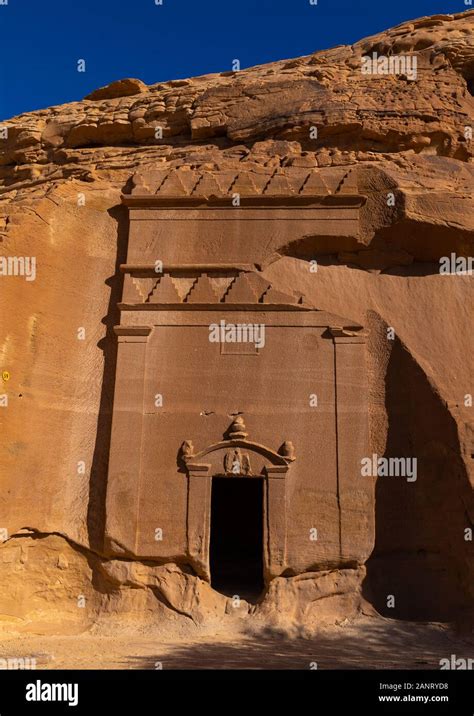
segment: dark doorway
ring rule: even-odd
[[[255,601],[263,589],[263,478],[227,477],[213,477],[212,484],[210,554],[211,584],[214,589],[228,596],[238,595],[248,601]]]

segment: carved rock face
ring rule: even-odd
[[[367,563],[364,591],[383,612],[385,595],[398,590],[397,608],[389,616],[444,619],[472,607],[473,562],[465,536],[472,507],[474,436],[472,413],[472,275],[439,275],[441,257],[473,255],[472,172],[472,12],[413,21],[352,45],[227,75],[215,75],[146,87],[136,80],[123,80],[74,103],[12,118],[0,154],[0,235],[5,252],[36,257],[37,277],[29,282],[21,275],[0,277],[6,304],[1,349],[9,416],[4,429],[4,511],[10,556],[24,525],[43,535],[55,534],[53,550],[37,539],[27,545],[51,569],[61,569],[63,584],[96,584],[79,550],[93,550],[95,578],[114,561],[113,575],[126,561],[131,572],[106,582],[111,593],[145,579],[148,604],[157,580],[177,611],[184,609],[186,590],[209,595],[201,619],[219,609],[211,596],[208,553],[212,480],[218,474],[265,481],[266,536],[265,577],[272,602],[290,612],[293,592],[298,594],[298,615],[320,589],[319,574],[332,571],[320,593],[337,592],[337,574],[345,577],[348,613],[356,610]],[[418,457],[419,477],[411,486],[391,478],[361,478],[360,459],[374,455]],[[414,53],[419,77],[363,75],[361,57]],[[28,604],[17,604],[13,585],[4,612],[28,619]],[[159,577],[142,573],[150,560],[160,563]],[[42,581],[28,563],[21,561],[24,578]],[[154,139],[157,116],[163,124],[163,139]],[[61,538],[70,568],[56,554]],[[97,613],[108,609],[95,593]],[[31,475],[35,475],[35,500],[31,499]],[[69,608],[54,601],[55,613]],[[211,324],[219,340],[209,341]],[[188,576],[177,564],[196,572]]]

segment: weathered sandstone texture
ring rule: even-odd
[[[440,275],[440,258],[474,255],[473,166],[474,11],[414,20],[355,44],[250,69],[150,85],[128,78],[97,90],[81,101],[26,114],[0,123],[9,135],[0,141],[0,237],[2,257],[36,257],[35,281],[20,275],[1,275],[0,369],[3,380],[1,480],[0,621],[7,629],[79,632],[84,629],[113,629],[116,623],[177,633],[227,622],[310,630],[322,623],[351,618],[373,607],[387,617],[472,623],[474,599],[473,541],[467,538],[474,522],[473,275]],[[211,504],[215,479],[261,482],[262,598],[213,588]],[[209,323],[265,324],[265,347],[209,342]],[[417,479],[360,476],[361,458],[373,456],[418,458]],[[361,74],[361,57],[372,54],[417,57],[417,77]],[[251,504],[235,503],[243,526],[251,519]]]

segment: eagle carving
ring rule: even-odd
[[[224,465],[225,473],[231,475],[251,475],[250,459],[248,453],[242,453],[238,447],[237,449],[227,452],[224,459]]]

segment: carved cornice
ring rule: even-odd
[[[356,326],[329,326],[328,330],[332,336],[335,343],[365,343],[369,333],[360,326],[354,325]]]
[[[136,336],[148,337],[153,329],[153,326],[134,326],[118,325],[114,327],[114,331],[117,336]]]
[[[188,167],[160,169],[138,172],[133,176],[131,193],[122,195],[123,204],[134,207],[148,207],[213,208],[235,206],[239,208],[249,208],[261,206],[334,206],[359,207],[365,203],[366,197],[359,194],[356,174],[351,167],[336,173],[332,170],[289,166],[271,170],[255,171],[251,169],[193,170]],[[237,204],[232,204],[236,196],[240,197]]]
[[[239,263],[220,263],[206,264],[192,263],[190,264],[182,263],[180,264],[171,264],[163,265],[160,271],[157,271],[155,264],[120,264],[120,270],[122,273],[133,274],[142,274],[156,278],[165,273],[175,273],[179,274],[194,273],[217,273],[215,274],[228,273],[250,272],[260,269],[255,264]]]
[[[167,208],[194,209],[198,208],[203,211],[221,208],[233,208],[237,210],[243,210],[261,207],[277,208],[295,208],[293,207],[324,209],[328,207],[359,208],[365,204],[366,200],[365,196],[354,194],[355,195],[301,196],[240,196],[239,206],[232,207],[232,196],[216,197],[162,197],[150,195],[122,195],[122,203],[129,207],[138,208]]]

